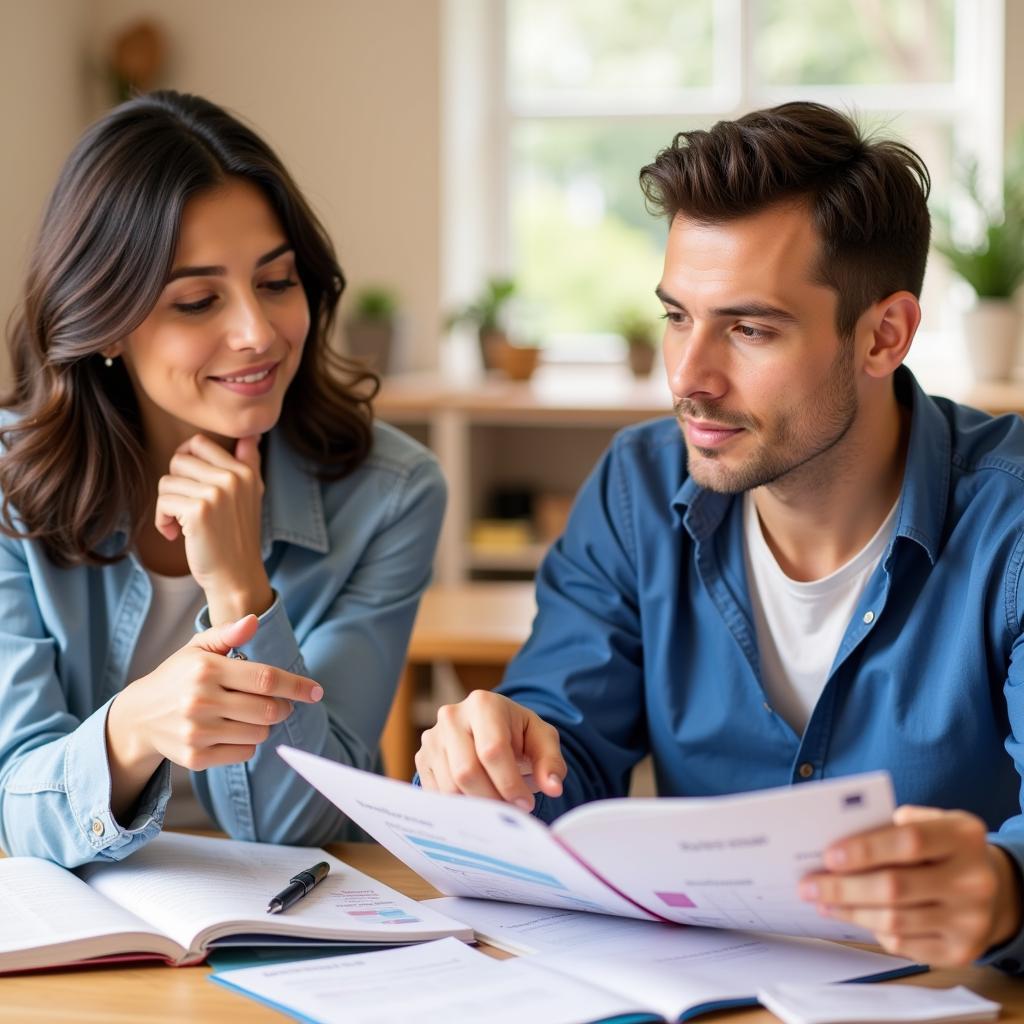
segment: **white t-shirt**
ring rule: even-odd
[[[843,566],[822,579],[806,582],[794,581],[783,572],[765,539],[752,492],[746,492],[743,499],[746,574],[753,608],[763,684],[770,704],[799,734],[803,731],[826,682],[840,644],[865,587],[885,551],[895,525],[897,501],[866,546]]]
[[[133,681],[147,674],[187,643],[195,633],[195,618],[206,603],[204,593],[191,575],[168,577],[145,570],[152,586],[152,601],[130,664],[127,679]],[[172,796],[166,809],[165,826],[201,828],[217,828],[194,795],[187,769],[171,763]]]

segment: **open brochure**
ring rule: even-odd
[[[854,941],[874,941],[864,929],[821,916],[796,894],[800,878],[822,867],[823,849],[840,838],[889,823],[894,807],[891,779],[882,772],[718,798],[625,799],[600,801],[572,810],[550,826],[509,804],[471,797],[445,795],[374,775],[284,745],[277,750],[289,764],[383,846],[446,895],[492,899],[685,924]]]
[[[831,945],[832,964],[827,963],[830,944],[798,940],[787,941],[822,948],[818,957],[786,949],[786,940],[704,931],[671,929],[690,940],[689,956],[677,949],[677,966],[652,964],[646,972],[639,960],[621,963],[616,970],[607,970],[611,962],[548,956],[499,961],[450,939],[405,949],[225,971],[211,976],[212,980],[308,1022],[319,1024],[379,1024],[383,1019],[415,1021],[419,1024],[520,1024],[585,1024],[600,1021],[683,1021],[706,1011],[756,1002],[753,998],[734,998],[728,994],[742,992],[751,997],[758,978],[786,976],[836,981],[861,973],[890,976],[914,969],[907,960]]]
[[[164,832],[124,861],[89,864],[72,872],[43,859],[22,857],[0,859],[0,973],[91,961],[158,958],[179,965],[201,962],[210,948],[226,945],[402,944],[452,936],[472,942],[472,930],[406,897],[317,848],[268,845]],[[331,865],[330,875],[284,914],[267,915],[267,902],[293,875],[324,859]]]
[[[853,980],[879,980],[927,970],[909,960],[821,940],[716,929],[696,929],[581,912],[464,898],[442,898],[428,901],[429,905],[449,917],[472,926],[479,940],[517,955],[533,957],[546,968],[637,1000],[636,1005],[656,1008],[669,1019],[722,1008],[755,1003],[754,993],[781,980],[803,986]]]

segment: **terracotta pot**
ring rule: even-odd
[[[651,374],[654,364],[656,351],[654,347],[646,342],[630,342],[628,346],[628,362],[633,375],[637,377],[645,377]]]
[[[513,345],[506,341],[495,349],[498,368],[511,380],[522,381],[529,380],[538,365],[540,358],[540,350],[535,347],[524,347]]]
[[[486,371],[497,369],[499,365],[499,351],[508,344],[507,337],[503,330],[487,330],[480,328],[478,332],[482,367]]]
[[[1022,317],[1011,300],[1001,299],[980,299],[963,313],[964,336],[970,362],[976,381],[1006,380],[1010,378],[1018,359]]]

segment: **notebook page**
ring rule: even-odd
[[[119,864],[90,865],[80,870],[92,888],[132,911],[194,952],[207,938],[239,931],[326,938],[374,936],[377,941],[412,941],[426,930],[429,937],[456,932],[458,926],[376,881],[318,848],[282,846],[164,833]],[[321,860],[331,864],[330,876],[284,914],[270,916],[265,912],[269,898],[286,886],[289,878]],[[375,908],[407,911],[391,918],[371,913]]]
[[[15,951],[42,947],[67,946],[80,941],[101,936],[159,934],[143,920],[97,894],[72,873],[50,861],[29,857],[0,858],[0,956]],[[146,942],[146,949],[158,944]]]

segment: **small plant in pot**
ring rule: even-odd
[[[638,378],[649,376],[653,368],[657,351],[657,333],[653,320],[638,310],[629,308],[620,314],[616,322],[616,330],[622,337],[627,347],[628,363],[633,374]]]
[[[446,328],[450,329],[460,324],[469,324],[476,328],[478,334],[482,365],[485,370],[498,368],[500,355],[504,346],[510,345],[505,322],[508,304],[516,292],[516,282],[510,277],[493,277],[488,279],[477,298],[451,313],[446,320]]]
[[[352,312],[345,322],[345,330],[347,354],[382,375],[388,372],[394,347],[399,318],[397,297],[391,289],[381,286],[367,286],[356,293]]]
[[[964,332],[975,378],[982,381],[1008,379],[1017,360],[1021,325],[1020,314],[1014,303],[1014,295],[1024,279],[1024,162],[1018,157],[1005,173],[1002,203],[997,206],[985,202],[979,186],[977,164],[968,164],[962,179],[964,191],[975,211],[981,229],[972,243],[965,243],[955,236],[947,213],[939,213],[936,218],[940,230],[934,244],[956,273],[974,289],[976,301],[964,314]]]

